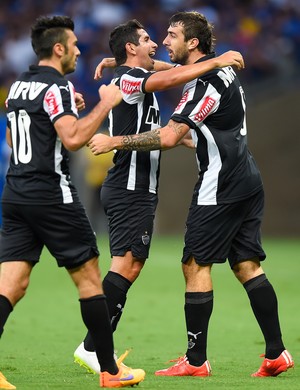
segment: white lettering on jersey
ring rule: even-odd
[[[217,74],[222,80],[227,88],[229,87],[229,86],[235,78],[236,77],[236,73],[234,71],[231,67],[226,67],[222,69],[221,69]]]
[[[17,99],[20,97],[24,100],[33,100],[48,86],[46,83],[34,82],[16,81],[12,86],[9,93],[8,98],[9,99]]]

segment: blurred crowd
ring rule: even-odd
[[[245,59],[246,69],[240,72],[239,76],[245,87],[256,85],[263,89],[262,83],[269,79],[271,84],[294,82],[294,77],[300,78],[298,70],[300,63],[300,0],[141,0],[53,0],[49,1],[33,0],[0,0],[0,147],[0,194],[3,178],[7,165],[9,152],[5,143],[5,110],[4,103],[9,87],[19,73],[27,69],[28,65],[36,61],[30,42],[30,26],[39,15],[69,15],[75,22],[75,32],[78,38],[81,55],[75,73],[68,76],[75,85],[76,91],[83,92],[88,110],[98,99],[98,88],[101,83],[109,83],[112,76],[112,70],[105,70],[103,79],[99,82],[93,79],[95,67],[103,57],[111,56],[108,41],[111,30],[117,25],[135,17],[143,24],[153,40],[159,45],[156,58],[170,61],[162,43],[166,35],[169,17],[177,11],[194,10],[203,13],[213,25],[216,38],[216,53],[220,54],[231,49],[240,51]],[[157,94],[160,104],[163,124],[165,124],[177,103],[180,92],[176,93],[172,90]],[[85,166],[102,168],[103,160],[92,161],[90,156],[82,158],[77,154],[77,172],[88,172]],[[87,198],[101,185],[101,179],[96,183],[90,184],[86,173],[85,177],[86,183],[93,190],[80,193],[85,203],[93,209],[92,200]],[[110,165],[109,160],[105,165],[106,169]]]
[[[98,62],[105,56],[111,56],[108,44],[109,35],[113,27],[132,18],[138,19],[145,27],[151,37],[159,46],[156,58],[168,61],[168,56],[162,44],[168,25],[168,18],[177,11],[186,10],[195,10],[205,14],[208,20],[213,23],[216,37],[216,52],[220,54],[227,50],[232,49],[241,51],[245,58],[247,67],[240,75],[242,80],[250,84],[276,76],[281,77],[300,64],[300,0],[194,0],[123,0],[53,0],[49,1],[31,0],[0,0],[0,103],[3,110],[3,102],[8,87],[19,72],[35,61],[30,42],[30,26],[38,15],[64,14],[71,16],[74,20],[80,48],[82,54],[76,71],[71,77],[77,90],[83,92],[89,107],[97,98],[97,83],[93,79],[94,70]],[[172,94],[162,94],[160,100],[164,112],[173,107]],[[110,82],[111,72],[107,71],[102,82]]]

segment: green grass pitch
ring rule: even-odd
[[[126,360],[127,365],[146,370],[146,380],[139,385],[138,389],[172,389],[176,390],[205,389],[272,389],[300,389],[299,363],[300,359],[300,289],[299,285],[300,267],[300,239],[265,239],[264,246],[268,257],[263,265],[266,273],[277,293],[284,341],[295,360],[295,368],[275,378],[251,378],[250,374],[258,368],[261,362],[260,354],[264,352],[263,340],[251,310],[246,294],[230,270],[228,264],[216,265],[213,269],[214,291],[214,309],[210,324],[208,357],[213,368],[213,376],[208,378],[177,377],[155,377],[154,371],[168,366],[166,362],[182,355],[186,348],[186,338],[183,307],[184,303],[184,284],[180,262],[182,247],[182,237],[161,237],[154,234],[150,257],[141,275],[129,293],[126,308],[114,338],[117,351],[121,354],[125,349],[133,348]],[[0,343],[0,369],[19,390],[71,389],[86,390],[99,388],[98,378],[73,363],[73,352],[86,333],[81,319],[77,293],[66,271],[57,267],[53,258],[45,250],[40,263],[34,269],[27,295],[16,307],[9,319]],[[101,253],[100,265],[104,276],[110,262],[107,237],[100,237],[99,242]]]

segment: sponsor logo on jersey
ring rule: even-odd
[[[207,116],[213,107],[216,101],[212,97],[208,96],[207,96],[204,101],[200,108],[199,112],[195,115],[195,121],[200,122],[204,120]]]
[[[135,81],[123,80],[121,85],[121,89],[123,93],[128,94],[132,94],[139,91],[142,81]]]
[[[185,104],[188,98],[188,91],[186,91],[183,95],[180,101],[175,110],[176,111],[180,109],[183,104]]]
[[[50,116],[55,115],[59,112],[59,105],[56,98],[55,94],[50,90],[48,90],[45,96],[45,101],[49,111],[49,114]]]

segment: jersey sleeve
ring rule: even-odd
[[[70,115],[74,116],[78,118],[78,111],[76,107],[75,98],[75,89],[73,85],[69,80],[65,85],[52,84],[46,92],[44,97],[43,104],[44,109],[48,114],[53,124],[56,120],[65,115]]]
[[[122,93],[124,101],[129,104],[134,104],[138,103],[141,99],[141,95],[143,95],[146,93],[145,88],[145,84],[147,80],[152,74],[152,73],[145,70],[141,68],[133,68],[128,72],[122,75],[120,81],[120,89]]]
[[[175,121],[184,123],[188,125],[192,128],[198,127],[206,118],[217,110],[219,106],[221,96],[215,88],[208,81],[204,81],[201,79],[197,79],[187,84],[183,90],[183,94],[180,101],[171,117]]]

